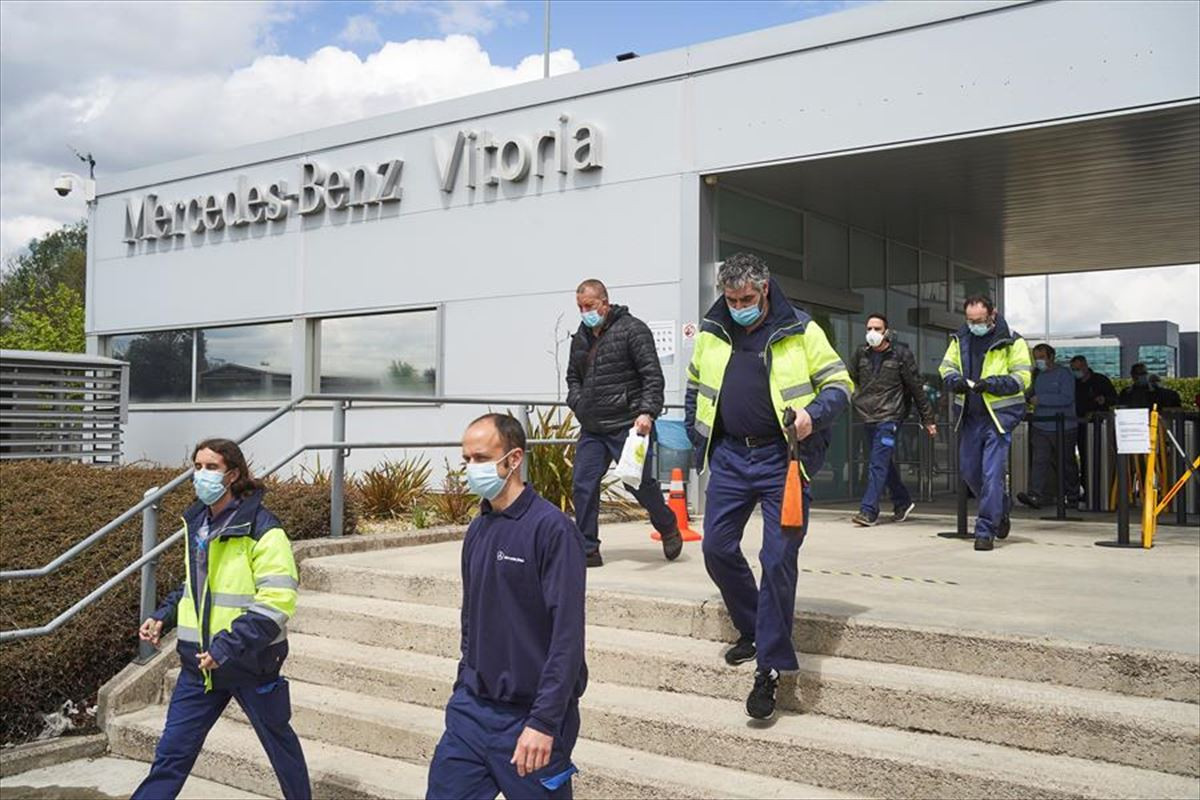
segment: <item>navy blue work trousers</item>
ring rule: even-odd
[[[707,489],[702,548],[707,572],[718,588],[734,624],[741,636],[755,640],[759,669],[795,670],[799,668],[792,637],[798,569],[798,553],[807,529],[811,501],[806,487],[804,495],[805,525],[799,536],[785,536],[781,529],[780,518],[788,461],[785,442],[753,448],[727,436],[715,443],[710,458],[710,475]],[[760,551],[761,583],[757,584],[740,546],[744,529],[755,507],[761,505],[763,524],[762,547]]]
[[[1011,433],[1000,433],[990,415],[986,413],[980,414],[967,413],[962,420],[959,433],[959,456],[961,477],[978,500],[978,512],[975,531],[976,538],[992,538],[999,528],[1002,518],[1010,512],[1011,503],[1006,484]]]
[[[266,752],[286,800],[308,800],[312,797],[306,761],[298,738],[290,724],[291,713],[290,692],[287,680],[281,677],[263,686],[231,689],[214,689],[206,694],[203,682],[196,674],[185,671],[179,675],[168,709],[165,728],[157,747],[149,775],[133,793],[131,800],[170,800],[178,795],[189,775],[209,731],[218,720],[231,699],[236,699],[256,732]]]
[[[573,499],[576,524],[583,536],[587,553],[597,552],[600,547],[598,520],[603,478],[611,465],[619,459],[629,432],[627,430],[611,434],[581,433],[576,448],[573,476]],[[670,533],[676,526],[675,516],[666,505],[654,468],[653,457],[656,438],[652,425],[641,485],[631,492],[642,507],[649,513],[652,526],[660,533]]]
[[[573,702],[569,707],[561,729],[554,737],[550,760],[544,768],[521,777],[511,760],[519,737],[526,726],[530,708],[481,699],[460,685],[453,693],[445,713],[446,729],[435,750],[429,769],[427,800],[494,800],[500,792],[509,800],[570,800],[572,793],[571,776],[577,771],[570,759],[578,735],[580,722],[577,703]]]

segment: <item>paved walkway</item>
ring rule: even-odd
[[[868,620],[1142,647],[1200,655],[1200,531],[1163,527],[1153,550],[1100,548],[1094,541],[1115,539],[1113,525],[1019,520],[1009,537],[990,552],[975,553],[971,541],[938,538],[937,532],[954,529],[952,518],[916,514],[907,522],[860,529],[849,523],[847,514],[817,510],[801,553],[798,609]],[[665,562],[659,545],[649,539],[649,523],[621,523],[601,527],[605,566],[588,572],[589,586],[618,591],[696,599],[719,598],[704,569],[699,543],[688,543],[678,562]],[[423,547],[340,556],[347,561],[376,568],[458,575],[458,542]],[[757,516],[750,521],[743,546],[755,570],[762,523]]]
[[[53,766],[33,770],[4,778],[2,793],[4,800],[114,800],[128,797],[146,776],[149,764],[120,758],[105,757],[96,759],[80,759]],[[179,796],[180,800],[252,800],[261,796],[192,776],[185,784]]]

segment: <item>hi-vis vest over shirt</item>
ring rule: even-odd
[[[1025,416],[1025,394],[1032,382],[1033,367],[1029,347],[1024,339],[1011,330],[1004,319],[998,316],[995,325],[995,337],[985,354],[979,380],[988,379],[990,387],[998,391],[984,393],[982,397],[986,408],[998,430],[1002,433],[1012,432]],[[969,352],[971,334],[965,324],[952,337],[939,369],[940,374],[948,388],[965,379],[964,352]],[[955,424],[957,429],[965,413],[967,400],[966,395],[956,393],[953,397],[956,417]]]

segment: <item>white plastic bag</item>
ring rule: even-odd
[[[629,432],[623,447],[622,452],[615,471],[617,477],[628,486],[635,489],[642,483],[649,441],[649,437],[637,434],[636,427],[632,427]]]

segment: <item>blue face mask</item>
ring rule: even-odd
[[[508,451],[497,462],[475,463],[467,463],[466,468],[466,477],[469,489],[475,494],[486,500],[492,500],[500,494],[512,473],[507,476],[501,477],[498,473],[498,463],[506,458],[513,451]]]
[[[1083,380],[1085,376],[1082,370],[1075,369],[1077,370],[1073,370],[1074,377],[1079,380]]]
[[[225,493],[227,488],[224,483],[225,473],[212,470],[197,470],[193,476],[193,484],[196,495],[202,502],[209,506],[216,504]]]
[[[1036,369],[1040,371],[1045,371],[1047,367],[1047,360],[1039,358],[1035,360]]]
[[[594,310],[589,310],[581,314],[581,319],[586,326],[593,329],[600,325],[603,320],[603,316]]]
[[[984,336],[991,330],[991,326],[987,323],[974,323],[972,324],[968,324],[969,331],[976,336]]]
[[[744,327],[750,327],[761,317],[762,309],[757,305],[736,309],[729,305],[729,310],[734,321],[738,324]]]

